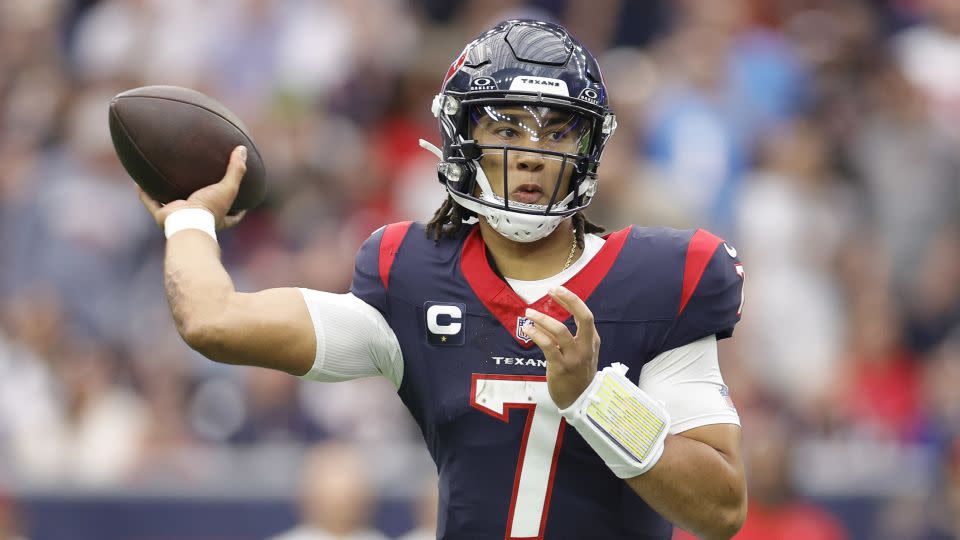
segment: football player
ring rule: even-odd
[[[244,171],[245,148],[237,147],[222,181],[162,207],[144,195],[142,200],[166,232],[165,287],[176,325],[188,345],[215,361],[273,368],[312,380],[337,381],[377,375],[389,378],[415,419],[439,471],[438,538],[669,539],[673,523],[704,538],[731,538],[745,518],[746,504],[739,421],[718,367],[717,340],[730,336],[740,316],[743,271],[734,248],[709,232],[630,227],[604,236],[582,214],[598,189],[597,168],[605,145],[617,126],[597,62],[587,49],[559,25],[524,20],[502,22],[470,43],[451,65],[431,108],[439,123],[442,148],[420,142],[439,158],[438,171],[449,197],[429,223],[392,223],[375,232],[359,250],[350,294],[291,288],[239,294],[220,262],[215,230],[237,222],[227,214]]]

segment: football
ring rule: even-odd
[[[126,91],[114,97],[109,106],[109,125],[114,148],[125,169],[147,194],[162,203],[186,198],[196,190],[219,181],[225,173],[231,152],[237,145],[244,145],[248,148],[247,168],[231,213],[256,207],[265,196],[265,169],[262,158],[243,122],[220,102],[198,91],[174,86],[147,86]]]

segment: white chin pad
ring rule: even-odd
[[[547,205],[520,202],[511,200],[508,205],[511,209],[516,208],[530,211],[543,212],[547,211]],[[498,205],[502,207],[504,204],[504,198],[491,193],[485,193],[481,195],[481,199],[492,204]],[[551,209],[551,211],[561,212],[567,210],[567,205],[572,196],[568,197],[554,205]]]
[[[554,216],[543,216],[524,214],[494,209],[489,209],[493,212],[488,212],[487,217],[488,222],[497,232],[511,240],[524,243],[537,241],[550,235],[565,218]],[[498,214],[495,219],[490,214]]]
[[[455,201],[466,209],[471,210],[483,217],[492,228],[503,236],[511,240],[524,243],[536,241],[544,238],[554,231],[561,222],[570,217],[554,216],[532,215],[509,211],[484,205],[475,200],[469,199],[458,193],[448,190],[448,192]]]

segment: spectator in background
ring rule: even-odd
[[[0,540],[28,540],[18,534],[20,530],[19,518],[15,502],[10,498],[0,494]]]
[[[38,450],[44,450],[55,427],[62,417],[57,385],[52,365],[52,350],[62,339],[62,313],[56,296],[46,291],[36,291],[8,298],[6,304],[0,304],[0,443],[0,477],[15,479],[29,478],[37,467],[43,468],[43,460],[37,461]]]
[[[435,540],[437,536],[438,492],[436,478],[432,477],[423,482],[420,492],[416,498],[414,515],[415,517],[415,528],[402,536],[399,540]]]
[[[920,404],[920,364],[903,343],[900,321],[892,301],[885,292],[870,287],[854,296],[850,310],[850,350],[840,377],[835,402],[847,417],[845,424],[865,438],[907,441],[917,439],[921,415]]]
[[[127,477],[143,447],[147,418],[141,398],[118,381],[118,367],[123,358],[103,340],[66,334],[60,323],[57,302],[38,295],[29,302],[15,304],[5,318],[13,336],[6,350],[0,342],[0,368],[5,372],[4,383],[14,385],[4,389],[0,406],[1,433],[9,438],[6,459],[14,479],[39,485],[71,485],[83,487],[99,487],[116,485]],[[38,341],[51,341],[50,351],[30,344]]]
[[[957,220],[960,209],[960,162],[956,149],[958,143],[951,140],[932,120],[925,108],[922,96],[894,65],[882,61],[867,80],[862,118],[845,148],[847,158],[861,182],[870,217],[870,225],[891,263],[891,282],[898,299],[905,297],[908,286],[916,280],[917,261],[922,260],[931,239]]]
[[[226,8],[232,4],[221,0],[202,2],[194,2],[187,0],[99,0],[80,13],[75,22],[70,50],[72,63],[81,79],[107,80],[116,78],[130,80],[157,81],[196,88],[201,82],[210,57],[212,44],[222,37],[221,31],[231,26],[225,23]],[[243,13],[250,9],[238,9],[233,11]]]
[[[960,329],[960,209],[957,210],[958,222],[928,239],[924,255],[920,260],[904,302],[905,314],[907,318],[908,345],[917,352],[924,353],[936,348],[949,338],[950,333]]]
[[[937,348],[929,352],[926,356],[924,364],[922,399],[925,413],[922,424],[924,431],[924,440],[938,448],[948,447],[952,441],[960,439],[960,394],[957,390],[960,386],[960,328],[954,334]]]
[[[803,409],[812,401],[821,399],[836,375],[845,337],[841,284],[832,271],[854,230],[859,212],[854,194],[838,177],[832,165],[822,130],[812,117],[784,124],[761,146],[759,167],[746,178],[743,193],[736,210],[740,250],[748,269],[746,301],[757,315],[745,321],[745,332],[749,337],[744,344],[753,373],[794,408]]]
[[[300,523],[292,529],[270,538],[269,540],[386,540],[385,536],[372,528],[371,520],[375,502],[375,495],[368,474],[368,466],[359,454],[359,449],[342,443],[329,443],[314,448],[307,453],[303,467],[300,497]]]
[[[920,0],[921,13],[928,17],[926,22],[903,31],[893,42],[898,62],[907,79],[919,89],[924,98],[930,118],[951,134],[955,141],[960,141],[960,4],[955,0]]]
[[[308,415],[301,404],[299,381],[282,372],[252,368],[245,372],[245,403],[242,423],[238,427],[229,437],[229,443],[237,444],[316,442],[325,438],[327,434],[323,427]]]
[[[46,285],[54,288],[62,301],[66,320],[86,333],[94,333],[114,343],[122,343],[127,337],[125,321],[128,313],[125,302],[128,284],[140,264],[138,257],[142,245],[153,233],[150,223],[131,210],[129,198],[136,191],[116,158],[104,120],[104,105],[113,94],[105,84],[76,89],[63,120],[64,139],[60,144],[50,145],[28,169],[10,209],[22,219],[12,219],[1,240],[17,253],[8,272],[8,285],[17,290]]]
[[[943,465],[944,472],[942,486],[942,497],[939,506],[941,511],[933,527],[938,531],[930,535],[937,539],[941,538],[945,540],[951,538],[955,539],[960,537],[960,439],[955,439],[948,449]]]
[[[79,338],[73,337],[64,343],[57,356],[55,372],[60,380],[63,400],[61,422],[53,425],[50,439],[38,441],[36,451],[50,459],[38,473],[41,479],[87,487],[115,485],[128,477],[143,448],[148,421],[147,411],[141,397],[119,382],[119,365],[126,360],[120,351],[111,349],[107,342],[86,337]]]
[[[873,70],[879,51],[885,50],[875,10],[863,0],[817,0],[809,2],[778,3],[783,35],[795,52],[809,78],[806,89],[810,98],[806,103],[809,109],[818,111],[818,118],[831,148],[852,136],[859,127],[858,121],[862,115],[865,77]]]
[[[770,127],[795,113],[804,98],[806,80],[794,53],[780,36],[752,28],[752,13],[746,0],[719,3],[708,0],[686,0],[678,4],[677,25],[660,46],[659,58],[663,83],[650,105],[646,126],[646,151],[674,193],[672,199],[701,223],[729,239],[733,234],[732,212],[742,177],[752,158],[752,144]]]

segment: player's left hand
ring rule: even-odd
[[[566,288],[560,286],[550,290],[549,295],[574,317],[577,330],[575,337],[561,321],[532,309],[527,309],[525,316],[533,321],[535,325],[527,325],[522,329],[543,351],[547,365],[547,382],[550,395],[555,404],[561,409],[567,408],[574,402],[593,380],[597,370],[599,350],[601,341],[594,324],[593,314],[582,300]]]

